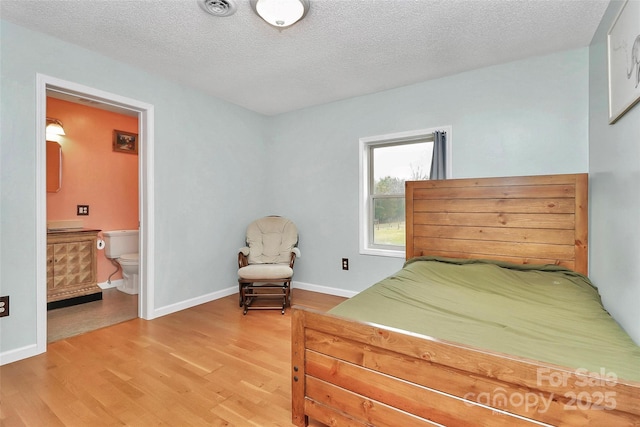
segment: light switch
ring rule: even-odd
[[[89,214],[89,205],[77,205],[77,215],[80,216],[88,216]]]

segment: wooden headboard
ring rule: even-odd
[[[557,264],[587,275],[588,269],[588,174],[568,174],[519,177],[460,179],[407,182],[405,191],[406,203],[406,258],[428,255],[462,258],[489,258],[524,264]]]

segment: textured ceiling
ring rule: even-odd
[[[194,0],[0,0],[0,15],[3,19],[56,37],[195,88],[214,96],[267,115],[271,115],[346,98],[380,91],[487,66],[579,47],[588,46],[610,0],[312,0],[309,14],[297,24],[281,31],[265,23],[252,10],[248,0],[236,0],[238,11],[230,17],[215,17],[204,12]]]

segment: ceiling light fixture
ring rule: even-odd
[[[310,5],[308,0],[251,0],[251,4],[255,12],[264,20],[271,25],[280,28],[285,28],[294,24],[303,18],[308,12]]]
[[[65,132],[61,121],[57,119],[50,118],[46,118],[46,133],[48,136],[53,135],[65,135]]]

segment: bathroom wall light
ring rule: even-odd
[[[57,135],[65,135],[65,131],[64,131],[62,123],[60,120],[51,118],[46,118],[46,131],[47,137]]]
[[[303,18],[308,12],[310,5],[308,0],[251,0],[251,4],[254,10],[263,20],[272,25],[279,28],[285,28],[294,24]]]

